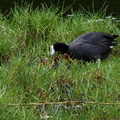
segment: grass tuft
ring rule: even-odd
[[[118,46],[115,47],[109,58],[103,61],[98,66],[98,63],[89,63],[89,65],[83,63],[82,61],[78,62],[70,63],[64,60],[60,60],[57,67],[51,70],[51,65],[53,62],[52,57],[50,57],[50,45],[56,42],[61,42],[69,44],[76,38],[81,35],[85,33],[92,32],[107,32],[107,33],[120,35],[119,26],[119,22],[115,22],[112,18],[106,18],[106,9],[101,10],[93,13],[81,11],[76,12],[72,11],[72,16],[63,16],[64,13],[69,7],[61,10],[53,5],[49,8],[45,5],[40,8],[33,10],[31,4],[24,7],[16,5],[9,15],[5,16],[0,13],[0,81],[0,119],[10,119],[8,120],[17,119],[29,120],[38,119],[47,119],[47,118],[59,120],[60,119],[70,119],[68,120],[77,119],[107,119],[111,120],[120,118],[120,106],[115,105],[86,104],[82,106],[78,104],[54,105],[30,106],[5,106],[10,103],[18,104],[27,103],[52,102],[72,101],[81,100],[90,102],[94,101],[106,103],[120,103],[120,80],[119,82],[120,77],[119,73],[120,67],[120,47]],[[118,43],[120,44],[119,38],[117,38]],[[40,64],[44,61],[45,65]]]

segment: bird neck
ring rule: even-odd
[[[68,52],[69,46],[63,43],[59,43],[57,46],[56,50],[59,51],[61,51],[63,54]]]

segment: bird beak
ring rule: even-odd
[[[52,44],[51,47],[50,54],[53,55],[55,54],[54,46]]]

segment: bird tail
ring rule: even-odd
[[[120,36],[116,35],[111,35],[115,38],[114,39]]]

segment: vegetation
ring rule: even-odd
[[[50,69],[52,62],[52,58],[50,55],[50,45],[56,42],[61,42],[69,44],[76,38],[81,35],[85,33],[92,32],[107,32],[107,33],[120,35],[119,26],[119,22],[112,21],[112,18],[106,18],[105,10],[95,13],[84,12],[80,11],[76,12],[72,11],[72,16],[63,16],[65,8],[61,10],[56,7],[52,6],[49,8],[44,5],[41,9],[37,9],[33,10],[29,5],[26,7],[20,7],[16,5],[9,15],[5,16],[2,14],[0,14],[0,120],[10,120],[14,119],[19,120],[47,119],[60,120],[74,120],[72,119],[81,120],[99,120],[97,119],[104,120],[116,120],[120,119],[120,105],[83,104],[73,104],[43,105],[45,104],[39,106],[35,105],[30,105],[26,106],[22,105],[10,106],[8,105],[9,103],[14,104],[33,103],[46,102],[54,102],[75,101],[79,100],[91,102],[114,103],[120,103],[120,76],[119,72],[120,68],[120,50],[119,45],[115,47],[109,58],[101,62],[100,65],[97,63],[82,64],[82,60],[78,65],[78,62],[70,63],[65,60],[60,59],[59,64],[56,68]],[[46,63],[43,67],[41,64],[42,61],[46,61]],[[120,38],[117,38],[118,43],[120,43]]]

